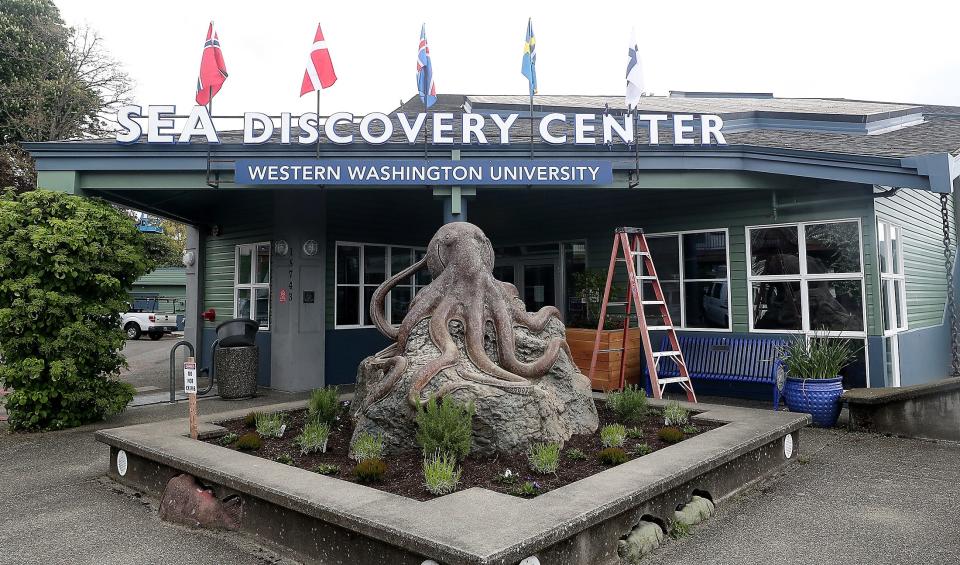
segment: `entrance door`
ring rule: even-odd
[[[900,227],[884,221],[878,221],[877,228],[881,291],[881,306],[883,321],[885,385],[900,387],[899,334],[908,328],[906,304],[906,281],[904,273],[902,246],[902,231]]]
[[[530,262],[524,261],[522,265],[522,286],[521,295],[528,311],[536,312],[545,306],[556,305],[557,280],[559,272],[557,261],[543,262]]]

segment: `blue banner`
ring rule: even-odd
[[[610,184],[613,178],[611,162],[596,160],[527,160],[515,159],[489,160],[420,160],[298,159],[284,160],[270,159],[266,160],[237,160],[235,166],[235,183],[241,185],[383,185],[387,186],[406,185],[439,186],[516,185],[584,186]]]

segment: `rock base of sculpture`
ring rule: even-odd
[[[533,442],[564,442],[573,435],[595,432],[599,424],[588,378],[580,372],[566,353],[562,350],[553,366],[543,377],[530,381],[531,387],[503,388],[475,382],[460,377],[463,372],[481,373],[467,357],[464,344],[464,329],[460,321],[451,321],[449,330],[459,350],[460,358],[457,364],[438,373],[423,392],[426,397],[448,384],[455,385],[449,396],[461,403],[473,402],[475,407],[473,452],[485,455],[522,452]],[[388,453],[416,447],[415,409],[409,404],[408,395],[417,371],[441,353],[429,338],[429,318],[421,321],[412,331],[405,352],[392,352],[404,356],[410,361],[399,381],[384,398],[363,409],[367,395],[382,383],[387,369],[383,360],[390,356],[387,350],[364,360],[359,366],[353,412],[355,423],[354,439],[363,431],[383,435]],[[530,362],[542,357],[550,338],[563,338],[565,329],[559,320],[553,319],[538,336],[521,326],[516,326],[516,354],[521,362]],[[484,336],[484,347],[491,359],[497,359],[496,333],[489,324]]]

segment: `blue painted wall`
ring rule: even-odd
[[[390,345],[390,341],[375,329],[362,328],[345,330],[326,330],[325,376],[327,384],[354,384],[358,366],[363,359],[377,352]]]

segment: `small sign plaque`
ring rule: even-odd
[[[184,391],[188,394],[197,394],[197,388],[196,363],[188,361],[184,363]]]
[[[284,305],[287,301],[287,290],[282,288],[281,288],[279,292],[279,302]]]

